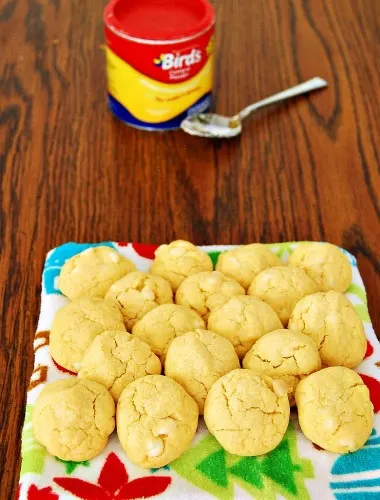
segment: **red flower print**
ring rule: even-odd
[[[370,357],[373,354],[374,350],[374,349],[370,342],[367,339],[367,347],[365,355],[365,359],[366,358]]]
[[[75,376],[77,376],[77,374],[76,373],[69,370],[59,365],[55,362],[53,358],[52,359],[53,363],[57,369],[63,373],[68,374]]]
[[[368,388],[370,393],[370,398],[373,404],[375,413],[380,412],[380,382],[377,380],[367,375],[362,374],[358,373],[362,379],[364,383]]]
[[[32,485],[31,485],[28,491],[27,499],[30,500],[57,500],[59,499],[58,495],[54,493],[51,487],[47,487],[40,489],[36,487],[38,486]]]
[[[147,245],[143,244],[133,243],[132,246],[138,255],[147,259],[153,260],[155,257],[154,253],[158,247],[160,245]]]
[[[126,247],[130,244],[127,242],[118,242],[117,245],[121,247]]]
[[[107,458],[98,479],[97,485],[80,479],[64,477],[54,479],[56,484],[83,500],[131,500],[143,498],[151,498],[164,492],[171,483],[171,477],[161,476],[149,476],[140,478],[130,481],[125,467],[115,453],[110,453]]]

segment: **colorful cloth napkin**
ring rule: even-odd
[[[31,415],[37,397],[46,383],[73,376],[54,363],[49,353],[49,330],[57,310],[69,301],[58,292],[57,281],[62,266],[67,259],[89,247],[98,245],[67,243],[48,253],[43,273],[42,284],[41,310],[34,342],[35,363],[28,389],[25,421],[22,433],[22,463],[18,495],[21,500],[51,500],[72,499],[95,500],[126,500],[141,498],[178,499],[182,500],[191,499],[203,500],[217,498],[222,500],[237,499],[303,499],[374,500],[380,498],[380,345],[374,333],[368,313],[365,289],[354,257],[346,251],[353,270],[353,280],[347,295],[363,321],[368,341],[366,357],[357,370],[370,391],[376,414],[373,432],[364,448],[355,453],[341,456],[317,448],[303,436],[299,429],[296,412],[292,412],[289,428],[281,444],[270,454],[260,457],[239,457],[228,454],[208,432],[202,421],[190,449],[169,466],[156,470],[143,470],[130,462],[121,448],[115,432],[102,454],[91,460],[78,463],[60,460],[50,455],[33,439]],[[142,272],[149,270],[156,246],[108,242],[100,244],[116,248],[121,254],[131,259]],[[270,249],[281,257],[285,262],[297,243],[269,244]],[[220,246],[204,247],[216,264],[219,253],[231,247]]]

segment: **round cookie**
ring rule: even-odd
[[[282,328],[282,323],[274,310],[266,303],[251,296],[237,296],[232,298],[221,307],[211,313],[208,319],[208,326],[209,330],[213,331],[227,338],[233,344],[240,359],[242,359],[255,342],[263,335],[274,330]]]
[[[266,334],[257,341],[252,348],[246,355],[243,361],[244,368],[253,370],[257,374],[283,380],[290,387],[289,400],[291,405],[295,404],[294,397],[294,393],[299,381],[308,375],[321,369],[321,361],[318,350],[313,340],[307,336],[295,331],[281,329]]]
[[[81,362],[86,351],[90,346],[96,336],[108,330],[125,331],[122,315],[116,303],[110,300],[98,298],[83,297],[73,301],[59,310],[54,318],[50,332],[50,353],[55,362],[66,369],[76,373],[79,371]]]
[[[103,298],[112,284],[128,273],[132,272],[136,269],[135,265],[128,259],[119,254],[115,249],[105,246],[94,247],[89,248],[69,259],[62,268],[59,279],[59,287],[62,293],[71,300],[85,296]]]
[[[209,430],[228,453],[243,456],[256,456],[270,452],[280,443],[288,427],[290,411],[286,388],[281,380],[273,381],[269,378],[262,378],[250,370],[238,369],[220,378],[212,387],[207,396],[204,411],[204,419]]]
[[[268,268],[282,265],[281,259],[268,249],[265,245],[256,243],[243,246],[224,252],[220,255],[216,266],[216,270],[220,271],[226,276],[236,281],[247,290],[255,277],[262,271]]]
[[[180,383],[184,388],[194,399],[198,405],[200,414],[203,414],[205,400],[208,392],[214,383],[222,376],[237,368],[240,368],[239,359],[232,344],[226,339],[210,331],[197,329],[195,332],[189,332],[181,336],[174,339],[171,343],[168,350],[165,362],[165,374]]]
[[[151,346],[153,352],[164,362],[169,345],[174,338],[190,331],[204,328],[205,324],[198,314],[186,307],[174,304],[164,304],[154,309],[148,313],[139,321],[135,325],[132,331],[133,336],[138,338],[147,343]]]
[[[128,274],[112,285],[106,294],[106,298],[112,299],[117,301],[123,315],[125,325],[128,331],[131,331],[135,323],[145,315],[145,314],[159,305],[169,303],[173,303],[173,293],[169,282],[163,278],[138,271]]]
[[[117,432],[121,445],[131,461],[144,468],[159,468],[168,464],[177,458],[188,449],[197,429],[198,421],[198,407],[194,400],[189,396],[182,386],[170,378],[158,375],[152,375],[137,380],[128,385],[120,397],[117,408]]]
[[[330,291],[326,293],[321,292],[307,296],[298,303],[292,313],[289,323],[289,329],[295,329],[311,337],[318,347],[323,366],[344,366],[352,368],[358,365],[364,358],[367,346],[367,342],[362,322],[354,307],[341,292]]]
[[[206,321],[211,311],[215,310],[221,306],[233,296],[246,294],[244,288],[235,281],[228,278],[218,271],[204,272],[198,273],[189,277],[183,281],[176,292],[175,299],[176,303],[190,308],[196,312]]]
[[[336,246],[328,243],[305,243],[299,245],[289,257],[289,265],[300,267],[307,273],[309,277],[315,281],[319,287],[319,291],[326,292],[330,290],[345,292],[350,286],[352,279],[352,269],[349,261],[345,254]]]
[[[137,379],[148,375],[161,374],[161,363],[159,359],[152,351],[149,345],[142,341],[125,332],[115,332],[107,331],[96,337],[85,354],[78,375],[81,378],[93,380],[101,384],[107,388],[116,402],[127,385]]]
[[[159,276],[168,280],[175,293],[179,286],[188,276],[204,271],[213,271],[213,265],[212,261],[208,254],[189,242],[181,240],[171,242],[169,245],[163,245],[158,248],[155,253],[155,258],[150,271],[151,274]]]
[[[95,382],[76,378],[70,378],[53,382],[46,385],[38,397],[32,415],[32,426],[34,435],[37,441],[44,446],[50,454],[62,460],[78,462],[92,459],[101,452],[107,443],[109,435],[113,432],[115,425],[115,404],[107,389]]]
[[[291,312],[299,300],[308,295],[315,293],[319,291],[316,283],[300,268],[288,266],[282,266],[280,267],[273,267],[265,270],[258,274],[249,287],[248,294],[256,297],[268,303],[278,314],[283,325],[287,326]]]
[[[337,453],[355,452],[365,444],[371,433],[373,426],[374,411],[369,395],[369,391],[359,375],[354,371],[344,367],[329,367],[311,375],[300,382],[296,391],[296,400],[300,427],[305,436],[314,443],[326,450]]]

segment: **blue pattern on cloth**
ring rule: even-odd
[[[93,247],[106,246],[114,248],[114,244],[110,242],[90,244],[86,243],[81,244],[70,242],[60,246],[51,251],[46,260],[43,272],[43,288],[46,294],[61,294],[60,290],[57,288],[56,284],[62,267],[67,260],[89,248]]]

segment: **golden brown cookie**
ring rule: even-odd
[[[211,311],[215,310],[227,302],[233,296],[246,294],[244,288],[235,281],[228,278],[218,271],[204,272],[198,273],[187,278],[182,282],[177,291],[175,297],[175,303],[188,307],[197,312],[206,322]]]
[[[171,242],[169,245],[163,245],[158,248],[155,253],[155,258],[150,271],[151,274],[160,276],[168,281],[175,293],[179,286],[188,276],[204,271],[213,271],[213,265],[212,261],[208,254],[189,242],[181,240]]]
[[[270,452],[280,443],[287,429],[290,411],[286,388],[281,380],[273,381],[269,378],[262,378],[250,370],[238,369],[220,378],[212,387],[207,396],[204,411],[204,419],[209,430],[228,453],[244,456],[256,456]]]
[[[268,268],[282,265],[281,259],[268,249],[265,245],[256,243],[243,246],[230,250],[224,252],[220,255],[216,266],[216,270],[220,271],[226,276],[236,281],[247,290],[255,277],[262,271]]]
[[[232,298],[221,307],[211,313],[208,319],[208,328],[231,341],[240,359],[242,359],[247,352],[260,337],[268,332],[282,328],[282,323],[274,310],[266,303],[251,296],[237,296]]]
[[[59,287],[63,294],[67,296],[71,300],[85,296],[103,298],[112,284],[122,277],[136,269],[134,263],[120,254],[115,249],[105,246],[100,246],[98,247],[91,247],[69,259],[62,268],[59,279]]]
[[[130,273],[119,280],[112,285],[106,294],[106,298],[115,300],[118,303],[124,318],[125,325],[128,331],[131,331],[136,322],[142,318],[145,314],[159,305],[169,303],[173,303],[173,293],[170,285],[168,281],[160,277],[137,271]]]
[[[326,450],[337,453],[344,453],[353,452],[364,446],[372,431],[374,414],[369,395],[369,391],[359,375],[355,372],[345,367],[329,367],[311,375],[300,382],[296,390],[296,400],[300,426],[306,437],[319,446]]]
[[[176,338],[170,344],[166,358],[165,365],[165,374],[180,383],[184,388],[197,403],[199,407],[200,414],[203,414],[204,404],[207,394],[213,384],[217,379],[235,369],[240,367],[239,359],[232,344],[226,338],[209,331],[199,329]]]
[[[115,404],[107,389],[95,382],[76,378],[65,379],[47,384],[40,394],[33,409],[32,422],[34,436],[39,443],[46,447],[48,452],[62,460],[79,462],[91,459],[100,453],[107,443],[109,435],[113,432],[115,425]]]
[[[137,379],[148,375],[157,374],[161,374],[161,363],[159,359],[152,351],[149,345],[134,337],[126,332],[122,332],[108,331],[101,334],[96,337],[86,352],[82,361],[78,376],[82,378],[96,381],[106,387],[116,402],[127,385]]]
[[[144,468],[157,468],[165,466],[180,456],[189,447],[197,429],[198,421],[198,407],[194,400],[190,397],[180,384],[168,377],[152,375],[137,380],[128,385],[120,397],[117,408],[117,431],[121,445],[131,461]]]
[[[296,266],[302,268],[308,275],[312,279],[317,283],[320,291],[325,292],[332,290],[343,292],[347,290],[351,283],[352,279],[352,269],[349,261],[347,257],[337,246],[327,243],[305,243],[299,245],[289,257],[289,265]]]
[[[367,345],[363,324],[354,307],[341,292],[330,291],[326,293],[317,293],[306,297],[297,304],[292,313],[289,323],[289,328],[297,330],[311,337],[318,347],[322,362],[325,366],[344,366],[352,368],[358,365],[364,358]]]
[[[98,298],[83,297],[75,300],[59,310],[54,318],[50,333],[50,352],[53,359],[61,366],[73,372],[78,373],[84,355],[96,336],[108,330],[125,331],[122,315],[116,303],[112,301]]]
[[[318,292],[318,286],[302,269],[295,267],[285,266],[273,267],[265,270],[258,274],[249,287],[248,294],[254,296],[267,303],[274,309],[280,318],[284,326],[287,326],[291,312],[297,303],[304,297],[313,293]]]

